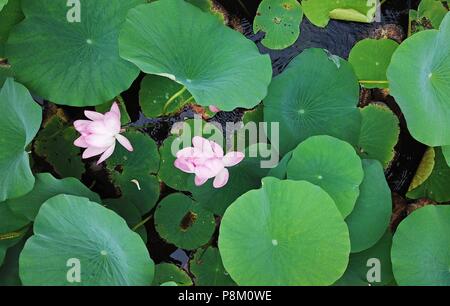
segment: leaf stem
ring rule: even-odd
[[[176,93],[171,97],[169,98],[165,104],[163,109],[163,113],[165,114],[167,110],[171,103],[183,94],[187,89],[184,85],[183,88]]]
[[[135,231],[140,228],[140,227],[144,225],[150,220],[151,220],[152,216],[151,215],[147,217],[133,227],[132,230]]]
[[[359,83],[377,84],[387,84],[390,82],[386,80],[387,81],[380,81],[382,80],[378,81],[364,80],[360,80]]]

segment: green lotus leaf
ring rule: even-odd
[[[450,39],[450,13],[448,13],[441,24],[440,30],[428,30],[417,33],[406,40],[398,47],[393,56],[387,72],[391,93],[395,98],[405,116],[408,128],[414,138],[421,142],[430,146],[437,146],[450,145],[450,101],[447,96],[450,91]]]
[[[85,198],[66,195],[59,195],[48,200],[41,208],[34,224],[34,234],[26,243],[19,259],[20,277],[24,285],[150,285],[153,279],[154,265],[142,240],[138,235],[130,230],[124,220],[113,212]],[[80,266],[80,282],[70,282],[70,267],[76,267],[76,261]]]
[[[143,72],[167,77],[185,86],[192,95],[197,103],[204,106],[214,105],[222,110],[229,111],[238,107],[251,108],[258,104],[265,96],[272,76],[271,62],[268,55],[261,55],[254,43],[247,39],[241,34],[226,27],[215,17],[182,0],[165,0],[142,5],[130,11],[119,39],[120,51],[121,56],[137,65]]]
[[[360,115],[357,106],[359,99],[359,85],[351,65],[347,62],[337,57],[329,55],[323,49],[307,49],[290,62],[285,71],[274,79],[270,86],[268,95],[264,100],[264,119],[268,122],[279,122],[280,138],[280,153],[283,155],[295,148],[299,143],[311,136],[320,135],[330,135],[347,141],[353,144],[357,143],[360,126]]]
[[[139,70],[131,63],[119,57],[118,48],[118,33],[129,9],[139,4],[145,3],[145,0],[132,0],[128,1],[114,0],[81,0],[68,8],[66,0],[22,0],[22,8],[26,18],[11,31],[6,47],[6,54],[18,80],[27,86],[30,90],[46,99],[59,104],[78,106],[99,105],[112,99],[123,91],[129,88],[134,79],[138,76]]]
[[[377,0],[302,0],[302,6],[305,14],[310,21],[315,25],[321,27],[325,27],[331,19],[371,23],[374,19],[377,5]]]
[[[73,126],[68,124],[66,119],[59,113],[56,114],[47,119],[42,130],[40,130],[34,142],[34,153],[45,160],[52,166],[56,173],[63,177],[74,177],[80,179],[85,171],[84,163],[82,162],[80,149],[72,144],[80,136]]]
[[[225,19],[224,12],[220,10],[221,9],[217,6],[217,2],[214,0],[187,0],[185,1],[199,8],[203,11],[211,14],[217,18],[220,22],[225,23]]]
[[[450,145],[448,146],[446,146],[442,147],[442,152],[446,160],[448,166],[450,167]]]
[[[320,188],[304,181],[281,181],[277,179],[268,177],[263,180],[262,189],[250,191],[238,198],[227,210],[222,220],[219,237],[219,248],[225,268],[237,284],[242,285],[329,285],[335,282],[344,272],[347,266],[350,249],[350,244],[347,226],[330,196]]]
[[[429,178],[433,171],[435,164],[435,158],[436,154],[434,148],[428,148],[425,153],[423,157],[410,184],[408,192],[409,191],[411,191],[415,189],[421,185]]]
[[[23,228],[31,222],[25,217],[21,215],[14,213],[8,205],[6,200],[6,202],[0,202],[0,234],[7,234],[19,230]]]
[[[10,32],[14,25],[15,25],[24,19],[20,4],[21,0],[9,0],[7,5],[1,10],[0,8],[0,59],[5,57],[5,53],[4,48]],[[1,5],[1,1],[7,1],[5,0],[0,0],[0,7]],[[1,76],[0,78],[0,86],[1,84]]]
[[[400,132],[399,120],[395,114],[387,107],[383,105],[371,104],[360,110],[362,119],[361,125],[361,129],[358,144],[358,153],[362,158],[373,159],[377,160],[382,163],[383,167],[387,168],[395,155],[394,149],[398,141]]]
[[[161,263],[155,266],[155,274],[153,282],[153,286],[159,286],[169,282],[173,282],[177,285],[184,286],[192,286],[192,280],[189,275],[185,271],[174,264],[168,263]]]
[[[4,6],[8,3],[8,0],[0,0],[0,12],[2,10]]]
[[[417,19],[426,18],[431,22],[433,28],[438,29],[443,19],[448,11],[445,7],[442,1],[438,0],[422,0],[418,6],[417,15],[418,13]]]
[[[338,139],[328,136],[314,136],[301,143],[293,152],[292,156],[287,168],[287,178],[291,180],[304,180],[314,184],[324,189],[333,199],[337,207],[345,219],[352,211],[360,193],[359,187],[363,180],[364,174],[361,161],[351,145]]]
[[[0,286],[19,286],[22,284],[19,275],[19,258],[20,254],[23,249],[25,242],[29,236],[27,233],[26,236],[21,238],[17,241],[15,241],[14,245],[7,250],[5,258],[4,257],[3,265],[0,264]]]
[[[348,266],[345,274],[333,285],[340,286],[382,286],[396,284],[392,270],[391,256],[392,235],[390,231],[386,231],[382,238],[372,247],[362,252],[351,254]],[[377,274],[375,272],[378,267],[380,268],[379,273],[380,278],[376,279]],[[374,271],[371,269],[375,267]]]
[[[0,202],[13,198],[19,197],[27,193],[33,188],[34,180],[30,167],[28,153],[24,151],[27,146],[33,139],[39,129],[42,118],[42,113],[41,109],[37,103],[35,103],[27,89],[22,85],[9,78],[4,84],[0,92],[0,108],[4,110],[0,120],[0,173],[3,173],[0,177]]]
[[[420,185],[415,189],[412,190],[407,193],[407,197],[412,199],[427,198],[431,199],[437,202],[445,202],[450,201],[450,167],[448,166],[440,148],[435,148],[435,162],[433,170],[430,176]]]
[[[112,105],[115,101],[118,105],[121,113],[121,124],[124,125],[130,123],[131,121],[129,114],[128,114],[124,100],[123,100],[120,96],[115,99],[103,104],[99,105],[98,104],[95,108],[97,112],[104,113],[110,111]]]
[[[218,249],[213,247],[209,247],[205,250],[201,249],[197,250],[194,256],[189,263],[189,267],[191,272],[195,278],[195,286],[234,286],[236,285],[229,275],[225,270],[223,266],[222,260]]]
[[[243,161],[237,165],[229,168],[229,181],[225,186],[219,189],[214,188],[212,180],[199,187],[194,185],[194,177],[192,174],[188,182],[189,186],[189,190],[192,194],[194,199],[200,203],[203,207],[217,215],[223,215],[225,211],[239,196],[252,189],[260,188],[261,184],[261,179],[266,176],[270,169],[262,167],[261,162],[267,160],[261,156],[262,148],[267,148],[267,144],[255,144],[246,149],[245,153],[245,157]],[[270,152],[270,145],[268,150]]]
[[[184,194],[177,193],[169,195],[162,200],[157,207],[155,213],[155,227],[160,236],[167,241],[183,249],[192,250],[208,243],[214,233],[215,227],[215,219],[213,214],[205,210],[200,205]]]
[[[283,49],[288,47],[295,43],[300,34],[300,25],[303,18],[303,11],[300,4],[297,0],[263,0],[259,5],[253,24],[253,29],[255,33],[261,31],[265,32],[265,36],[261,43],[269,49]]]
[[[375,160],[363,160],[364,179],[360,186],[360,194],[357,200],[354,208],[350,215],[345,219],[349,229],[351,245],[351,252],[354,253],[360,252],[371,247],[381,238],[388,227],[392,211],[391,191],[384,176],[383,168],[379,162]]]
[[[0,86],[3,87],[4,83],[5,82],[7,78],[12,78],[13,76],[12,72],[9,66],[0,64]]]
[[[422,285],[441,285],[446,286],[450,285],[450,274],[449,270],[450,262],[450,255],[449,251],[450,239],[450,206],[439,206],[429,205],[415,211],[404,220],[400,224],[394,236],[391,254],[393,271],[397,282],[400,286],[407,285],[419,286]]]
[[[367,88],[388,88],[389,86],[387,79],[386,72],[391,60],[392,55],[398,46],[398,43],[390,39],[365,39],[358,42],[351,50],[348,61],[353,67],[361,85]]]
[[[180,109],[190,100],[191,96],[188,92],[183,91],[183,85],[180,84],[165,77],[154,75],[147,75],[142,79],[139,95],[139,103],[144,114],[148,117],[157,117],[175,112]],[[178,96],[176,95],[181,92]],[[172,97],[174,97],[172,101]]]
[[[279,163],[277,167],[270,169],[269,173],[266,175],[269,176],[274,177],[280,179],[286,179],[287,175],[287,167],[292,157],[292,151],[285,155]]]
[[[122,135],[128,138],[134,148],[134,152],[130,152],[121,146],[116,146],[115,152],[106,162],[112,182],[120,191],[121,195],[121,200],[137,207],[142,215],[148,213],[155,205],[159,197],[160,189],[159,182],[155,175],[158,171],[160,158],[156,144],[149,136],[139,132],[127,132]]]

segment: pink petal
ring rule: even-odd
[[[192,147],[189,147],[182,149],[176,153],[176,157],[179,158],[192,158],[198,156],[201,152],[197,149]]]
[[[215,178],[213,182],[213,187],[219,189],[217,188],[221,188],[227,184],[229,177],[229,172],[225,167]]]
[[[195,184],[196,186],[200,186],[207,182],[208,179],[207,178],[203,178],[196,176],[195,179]]]
[[[176,159],[174,163],[174,166],[182,171],[186,173],[194,173],[195,167],[193,164],[183,159]]]
[[[196,137],[193,137],[192,141],[194,148],[195,148],[203,152],[204,155],[208,157],[213,157],[214,155],[213,149],[212,149],[210,141],[204,138],[199,136],[194,136]]]
[[[75,140],[74,143],[75,146],[83,148],[88,148],[89,146],[86,142],[84,138],[84,136],[81,136]]]
[[[240,152],[230,152],[224,156],[222,160],[222,161],[226,168],[227,167],[231,167],[239,163],[244,159],[245,155],[244,153]]]
[[[92,123],[92,121],[86,120],[78,120],[74,121],[74,126],[77,131],[81,133],[84,132],[85,132],[86,127],[91,123]]]
[[[129,151],[132,152],[134,150],[133,147],[128,139],[122,135],[118,134],[116,134],[115,137],[119,143]]]
[[[115,143],[111,146],[105,151],[97,162],[97,165],[101,164],[104,161],[112,155],[114,151],[115,147]]]
[[[83,159],[87,159],[92,157],[95,156],[102,154],[107,148],[99,148],[89,147],[83,152],[82,157]]]
[[[196,175],[203,178],[211,178],[215,176],[221,171],[222,171],[224,167],[223,163],[219,160],[215,159],[210,159],[205,162],[205,163],[198,165],[196,165],[195,172]]]
[[[112,134],[103,121],[95,121],[93,122],[92,122],[88,125],[87,126],[85,130],[86,131],[90,134]]]
[[[104,123],[109,133],[114,134],[116,134],[120,133],[121,129],[121,124],[120,119],[115,113],[109,112],[104,115],[103,123]]]
[[[103,120],[104,115],[100,113],[92,111],[90,111],[86,110],[84,113],[86,117],[94,121],[101,120]]]
[[[221,111],[220,109],[213,105],[210,105],[209,108],[210,111],[216,113]]]
[[[222,158],[224,156],[224,152],[221,146],[215,142],[214,141],[210,141],[211,146],[213,150],[215,156],[219,158]]]
[[[117,103],[115,102],[114,102],[111,107],[110,112],[116,114],[119,118],[120,120],[120,115],[121,115],[119,107]]]
[[[86,142],[90,147],[101,148],[105,149],[109,147],[114,143],[115,143],[115,138],[112,136],[100,134],[92,134],[84,137]]]

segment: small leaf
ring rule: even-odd
[[[174,282],[176,286],[192,286],[192,280],[189,276],[185,271],[174,264],[168,263],[161,263],[155,266],[155,274],[152,286],[162,286],[170,282]]]
[[[195,277],[195,286],[235,286],[236,284],[231,278],[223,266],[221,257],[218,249],[213,247],[209,247],[206,249],[200,249],[196,251],[195,255],[189,262],[189,267],[191,272]]]

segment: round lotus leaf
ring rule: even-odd
[[[24,151],[27,146],[33,139],[40,127],[42,118],[42,111],[39,105],[35,103],[27,89],[22,85],[13,81],[13,79],[8,78],[0,91],[0,106],[3,111],[3,114],[0,119],[0,174],[0,202],[13,198],[19,197],[29,192],[33,187],[35,180],[30,168],[28,153]]]
[[[391,60],[392,55],[398,46],[398,43],[390,39],[365,39],[358,42],[351,50],[348,61],[353,67],[361,85],[367,88],[388,88],[389,86],[387,79],[386,72]]]
[[[214,215],[204,209],[197,203],[187,196],[180,193],[176,193],[165,197],[160,203],[156,209],[155,214],[155,227],[160,236],[167,241],[183,249],[192,250],[208,243],[214,232],[216,225]]]
[[[139,69],[130,62],[120,58],[118,48],[118,34],[128,10],[136,5],[145,3],[145,0],[85,0],[73,1],[69,7],[66,0],[24,0],[20,2],[26,19],[16,26],[10,34],[6,47],[6,55],[13,68],[17,79],[24,84],[32,91],[42,97],[55,103],[74,106],[98,105],[113,99],[117,95],[129,88],[134,79],[138,76]]]
[[[293,180],[305,180],[323,188],[333,199],[336,205],[345,219],[352,211],[360,193],[359,187],[363,180],[364,174],[361,161],[351,145],[338,139],[328,136],[314,136],[300,144],[294,151],[287,168],[287,178]]]
[[[325,27],[328,23],[330,19],[335,19],[360,22],[372,22],[375,16],[376,9],[378,4],[376,0],[303,0],[302,5],[305,14],[310,21],[315,25],[321,27]]]
[[[21,8],[21,3],[20,5],[21,0],[9,0],[7,5],[1,10],[0,8],[0,59],[5,57],[5,44],[9,36],[11,29],[24,18]],[[2,84],[0,76],[0,87]]]
[[[168,263],[161,263],[155,266],[155,274],[153,282],[153,286],[159,286],[169,282],[173,282],[177,285],[184,286],[192,286],[192,280],[189,275],[185,271],[174,264]]]
[[[40,210],[34,225],[34,234],[26,243],[19,260],[20,278],[25,285],[150,285],[153,279],[154,265],[149,255],[146,247],[139,235],[130,230],[125,221],[115,213],[85,198],[65,195],[60,195],[47,200]],[[80,278],[77,277],[76,267],[80,268]]]
[[[413,199],[426,198],[431,199],[438,202],[446,202],[450,201],[450,167],[448,166],[440,148],[435,148],[435,161],[433,170],[428,178],[420,185],[415,189],[412,190],[407,193],[407,197]]]
[[[349,229],[352,253],[360,252],[371,247],[381,238],[388,227],[392,211],[392,207],[391,192],[384,175],[383,168],[379,162],[375,160],[363,160],[364,179],[360,186],[360,194],[357,200],[354,208],[350,215],[345,219]]]
[[[280,153],[283,155],[295,148],[299,143],[311,136],[320,135],[330,135],[347,141],[353,144],[357,142],[360,126],[360,115],[357,106],[359,99],[359,84],[351,66],[349,63],[335,56],[330,55],[322,49],[307,49],[290,62],[285,71],[274,79],[270,86],[268,95],[264,100],[264,119],[268,122],[279,122],[279,131]]]
[[[441,0],[421,0],[420,4],[419,4],[417,13],[418,15],[418,19],[427,18],[431,23],[434,29],[438,29],[443,19],[448,11]]]
[[[388,230],[376,244],[367,250],[357,253],[351,254],[348,266],[345,274],[333,285],[340,286],[383,286],[396,284],[392,270],[391,255],[392,235],[389,230]]]
[[[219,248],[225,268],[238,285],[329,285],[335,282],[344,272],[347,266],[350,250],[350,244],[348,230],[344,221],[334,202],[328,194],[319,187],[304,181],[280,180],[268,177],[263,180],[262,189],[250,191],[238,198],[227,210],[222,220],[219,237]]]
[[[415,211],[404,220],[400,224],[394,236],[391,254],[393,270],[396,280],[399,285],[411,285],[415,286],[426,285],[437,285],[450,286],[450,254],[449,250],[450,240],[450,206],[439,206],[429,205]]]
[[[261,41],[264,46],[271,49],[283,49],[288,47],[295,43],[300,34],[300,25],[303,18],[303,11],[300,4],[297,0],[263,0],[259,5],[253,25],[253,31],[256,33],[260,31],[265,32],[265,38]]]
[[[450,145],[450,101],[448,93],[450,92],[450,49],[450,13],[448,13],[441,24],[440,30],[429,30],[416,33],[406,40],[398,47],[393,56],[387,73],[390,85],[391,93],[395,98],[405,116],[408,128],[414,138],[421,142],[430,146]]]
[[[229,275],[225,270],[223,266],[222,260],[218,249],[213,247],[209,247],[205,250],[201,249],[197,250],[194,257],[190,260],[189,265],[190,271],[195,277],[195,286],[232,286],[236,285]]]
[[[388,107],[376,104],[370,104],[360,110],[362,119],[361,124],[361,129],[359,137],[358,146],[359,155],[364,158],[377,160],[382,163],[383,167],[387,168],[395,155],[394,149],[399,139],[400,130],[399,121],[397,117]]]
[[[426,151],[422,159],[410,184],[408,192],[409,191],[411,191],[415,189],[421,185],[429,178],[433,171],[435,164],[435,158],[436,154],[434,148],[429,147]]]
[[[255,44],[239,33],[227,27],[214,16],[182,0],[166,0],[149,3],[132,9],[129,13],[119,39],[120,51],[121,56],[137,65],[143,72],[167,77],[185,86],[192,95],[197,103],[204,106],[214,105],[222,110],[229,111],[238,107],[251,108],[258,104],[265,97],[272,74],[271,62],[269,56],[260,54]]]

